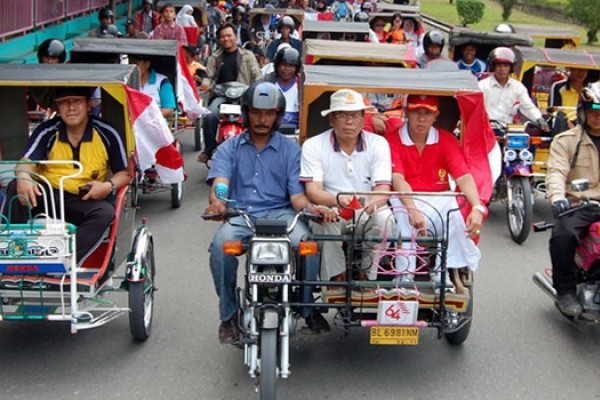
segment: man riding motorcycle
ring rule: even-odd
[[[532,101],[525,86],[520,82],[510,76],[513,72],[515,61],[515,54],[510,48],[504,47],[498,47],[491,51],[488,61],[489,70],[492,75],[480,81],[479,86],[484,93],[485,105],[490,120],[499,122],[504,127],[512,123],[514,119],[516,106],[518,106],[518,111],[532,121],[536,121],[543,131],[548,132],[550,129],[539,110]],[[495,134],[500,135],[504,133],[495,129]]]
[[[234,26],[230,24],[225,24],[218,29],[217,34],[221,48],[211,55],[207,63],[207,71],[208,77],[202,80],[201,90],[209,90],[216,84],[235,81],[243,83],[248,85],[256,81],[261,77],[260,70],[256,57],[251,51],[238,47],[236,31]],[[205,162],[209,160],[217,146],[216,135],[220,118],[219,107],[226,99],[223,97],[216,97],[211,100],[209,107],[211,114],[207,114],[203,120],[203,131],[205,147],[204,151],[198,156],[198,162]]]
[[[274,61],[274,71],[266,76],[264,80],[274,83],[282,92],[286,100],[286,107],[283,119],[284,124],[293,126],[298,129],[299,119],[299,90],[298,86],[299,78],[299,74],[302,67],[302,62],[301,57],[297,50],[291,47],[287,47],[280,50],[276,53]]]
[[[550,249],[553,285],[557,292],[556,306],[566,316],[576,318],[583,310],[576,296],[576,273],[574,261],[575,250],[579,242],[587,235],[589,226],[600,219],[600,211],[599,207],[583,208],[570,215],[561,217],[561,214],[582,199],[600,200],[600,158],[599,154],[600,138],[600,84],[596,83],[582,90],[577,107],[578,125],[574,128],[560,134],[553,139],[550,149],[546,179],[547,192],[556,220],[550,242]],[[570,192],[571,181],[583,178],[589,180],[589,190],[582,192]]]
[[[268,82],[258,82],[250,86],[241,99],[243,118],[248,129],[240,135],[224,142],[217,151],[206,181],[212,185],[207,214],[223,214],[227,207],[226,203],[217,197],[214,188],[219,183],[228,185],[231,199],[236,200],[239,207],[245,209],[254,218],[270,218],[290,222],[298,210],[316,207],[309,201],[299,180],[301,148],[278,132],[285,108],[285,97],[276,86]],[[220,323],[218,334],[220,343],[236,343],[238,339],[237,317],[238,303],[235,291],[238,262],[235,256],[224,254],[223,242],[234,239],[247,241],[254,233],[240,222],[241,217],[236,217],[221,225],[209,247],[210,257],[209,262],[219,300]],[[303,308],[301,312],[310,330],[315,332],[330,330],[328,323],[316,309]],[[316,280],[320,262],[317,256],[306,257],[306,280]],[[294,248],[309,232],[307,226],[300,222],[289,236]],[[302,295],[302,302],[312,302],[312,288],[307,288]],[[331,211],[321,208],[320,212],[330,219],[335,217]]]

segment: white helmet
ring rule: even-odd
[[[510,25],[505,23],[501,23],[495,27],[494,32],[503,33],[515,33],[514,28]]]

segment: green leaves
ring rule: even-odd
[[[569,4],[567,8],[567,15],[581,25],[587,29],[587,43],[590,44],[598,41],[597,33],[600,29],[600,8],[597,0],[569,0]]]
[[[456,7],[459,17],[463,26],[470,24],[478,23],[483,17],[485,5],[481,0],[457,0]]]

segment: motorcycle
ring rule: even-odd
[[[590,225],[587,235],[576,248],[574,263],[576,267],[577,297],[583,309],[583,313],[579,317],[581,321],[596,323],[600,323],[600,220]],[[533,275],[532,279],[541,289],[553,299],[556,300],[557,294],[552,282],[551,268],[546,268],[543,273],[538,272]],[[600,202],[592,200],[584,200],[574,207],[562,213],[559,217],[565,217],[585,208],[600,207]],[[589,182],[586,178],[572,181],[571,187],[573,191],[586,191],[589,187]],[[540,222],[533,225],[534,232],[543,232],[554,227],[553,223]]]
[[[245,211],[237,207],[237,201],[226,199],[228,189],[226,184],[217,184],[215,188],[216,197],[228,203],[228,207],[225,215],[214,215],[206,214],[202,216],[204,220],[241,217],[244,225],[254,233],[246,245],[239,241],[225,243],[223,251],[227,254],[237,256],[247,252],[244,285],[238,289],[239,302],[238,321],[240,333],[240,342],[244,350],[244,361],[249,370],[249,376],[255,380],[261,399],[276,399],[276,378],[289,378],[289,346],[290,336],[294,334],[296,326],[296,318],[290,304],[299,294],[302,285],[294,284],[295,278],[302,279],[303,273],[302,263],[297,266],[289,237],[300,219],[318,221],[322,219],[321,215],[305,211],[298,212],[289,225],[286,221],[262,218],[254,219]],[[318,254],[318,245],[313,240],[299,243],[298,254],[302,256]]]
[[[528,237],[532,220],[534,199],[532,187],[532,168],[534,156],[530,149],[530,135],[522,131],[514,132],[494,121],[490,121],[496,133],[500,133],[497,137],[502,149],[502,167],[501,174],[495,185],[493,199],[503,200],[506,206],[508,227],[512,240],[519,244],[523,243]]]
[[[217,143],[218,145],[228,139],[239,135],[243,130],[243,124],[241,108],[241,97],[248,87],[248,85],[239,82],[233,81],[215,85],[213,89],[213,95],[217,97],[222,97],[226,99],[219,107],[220,119],[217,131]]]

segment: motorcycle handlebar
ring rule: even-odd
[[[593,200],[587,200],[580,203],[576,206],[569,209],[559,214],[557,218],[562,218],[578,211],[585,208],[596,207],[600,207],[600,202]],[[554,227],[554,223],[546,223],[545,221],[541,221],[533,224],[533,231],[537,233],[539,232],[543,232]]]
[[[221,221],[219,220],[228,219],[239,216],[243,218],[245,225],[254,232],[255,230],[254,224],[251,219],[249,214],[244,210],[237,208],[229,208],[223,213],[205,213],[200,217],[204,220]],[[298,222],[302,218],[318,222],[323,221],[323,216],[317,212],[306,210],[298,211],[292,221],[288,226],[286,230],[287,234],[290,234],[295,228]]]
[[[580,202],[577,206],[569,208],[569,209],[559,214],[558,217],[561,218],[565,216],[567,216],[576,212],[582,209],[594,207],[598,207],[600,206],[600,202],[593,200],[585,200],[587,201]]]

